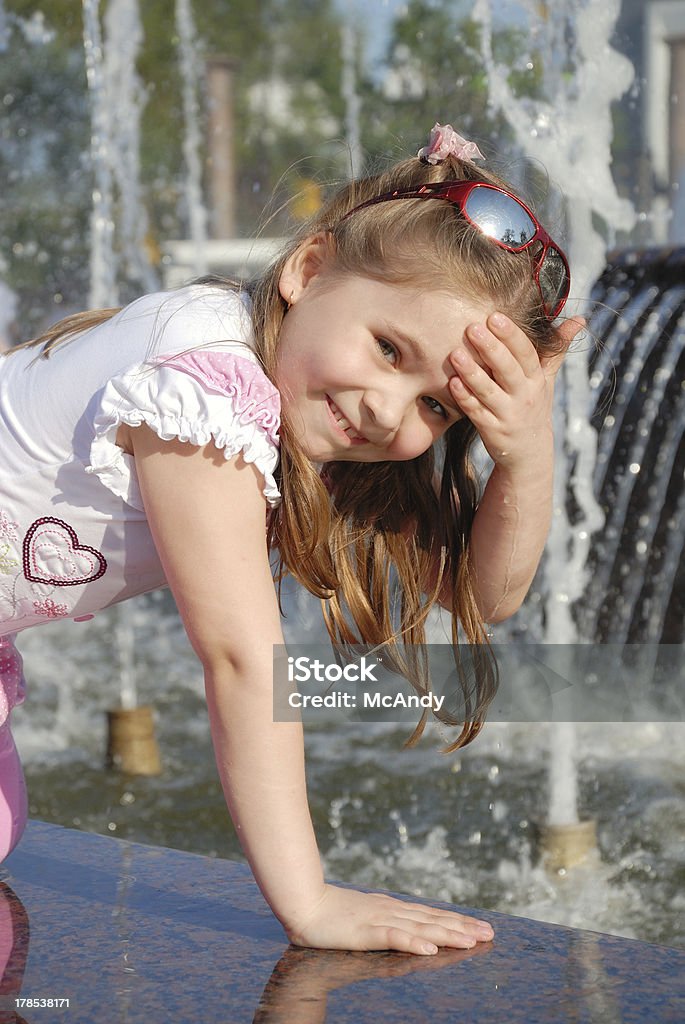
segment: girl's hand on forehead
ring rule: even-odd
[[[327,884],[317,905],[299,921],[286,928],[290,940],[294,945],[333,949],[358,950],[382,950],[389,949],[421,955],[436,954],[439,947],[471,949],[479,943],[490,942],[494,935],[492,927],[486,922],[450,911],[397,899],[383,894],[362,892]]]
[[[572,340],[585,324],[580,317],[565,322],[557,332],[559,351],[540,357],[527,335],[503,314],[494,313],[482,324],[471,324],[466,331],[467,344],[455,349],[449,357],[456,374],[448,382],[455,402],[477,429],[488,452],[495,463],[514,469],[526,468],[534,472],[541,456],[552,453],[552,403],[555,378]]]

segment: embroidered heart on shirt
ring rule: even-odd
[[[32,582],[57,586],[73,586],[91,582],[103,576],[107,568],[107,562],[103,555],[91,546],[79,544],[76,532],[64,521],[51,517],[41,517],[30,526],[23,543],[23,569],[25,578]]]

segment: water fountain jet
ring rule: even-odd
[[[610,40],[620,9],[620,0],[609,0],[599,8],[579,0],[523,1],[516,6],[527,14],[533,38],[544,63],[544,99],[517,96],[510,84],[510,70],[495,61],[492,42],[494,5],[488,0],[477,0],[472,13],[482,30],[482,50],[488,75],[491,106],[506,116],[526,157],[541,161],[566,196],[570,262],[574,273],[573,294],[577,307],[604,266],[606,242],[593,225],[593,215],[601,216],[612,229],[631,229],[636,216],[630,204],[619,197],[611,176],[611,103],[627,90],[634,74],[630,62],[611,47]],[[591,536],[603,527],[603,515],[592,489],[597,439],[588,419],[590,395],[586,362],[582,352],[572,350],[561,367],[555,414],[557,448],[553,518],[544,563],[547,585],[545,636],[552,642],[569,647],[568,678],[572,678],[572,645],[581,640],[572,611],[587,589],[588,579],[587,563]],[[570,722],[550,726],[549,819],[540,834],[547,837],[546,860],[568,867],[577,856],[578,829],[587,838],[594,826],[578,822],[574,725]],[[578,510],[573,524],[569,518],[569,498]],[[568,853],[562,854],[562,835],[568,835]],[[585,184],[592,173],[592,190]]]
[[[91,155],[95,178],[91,224],[91,307],[116,307],[119,302],[117,275],[119,264],[115,246],[114,187],[116,182],[120,192],[122,246],[127,274],[149,288],[155,288],[156,282],[145,253],[144,238],[147,220],[140,198],[139,171],[139,125],[144,97],[135,70],[137,51],[143,40],[137,0],[112,0],[107,12],[105,41],[101,33],[99,0],[83,0],[84,43],[91,108]],[[108,768],[120,768],[127,773],[147,775],[161,773],[161,764],[155,736],[152,708],[137,705],[134,662],[134,613],[125,604],[117,608],[117,623],[114,640],[119,659],[121,706],[106,711],[108,734],[105,763]]]

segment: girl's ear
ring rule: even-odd
[[[286,261],[279,279],[279,293],[289,306],[295,304],[307,287],[324,269],[332,264],[335,248],[333,238],[329,232],[319,232],[305,240],[291,255]]]

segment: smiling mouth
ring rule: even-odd
[[[354,444],[367,443],[367,439],[359,434],[354,430],[349,422],[327,394],[326,398],[329,410],[336,424],[345,435]]]

